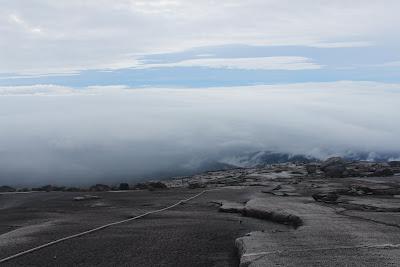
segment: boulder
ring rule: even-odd
[[[327,167],[332,166],[340,165],[345,166],[346,162],[340,157],[332,157],[330,158],[329,158],[323,162],[322,163],[320,167],[320,168],[323,172]]]
[[[320,168],[324,173],[326,177],[336,178],[339,177],[343,177],[349,174],[346,171],[346,162],[340,157],[332,157],[330,158],[329,158],[321,164]]]

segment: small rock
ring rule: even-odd
[[[312,195],[313,199],[318,202],[332,203],[336,203],[336,202],[339,197],[339,195],[337,193],[333,192],[330,192],[326,193],[317,193]]]

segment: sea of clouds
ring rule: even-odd
[[[309,83],[282,85],[260,85],[256,86],[194,89],[190,88],[130,88],[123,86],[91,87],[78,89],[53,85],[43,85],[12,87],[0,87],[0,184],[24,185],[49,183],[60,184],[86,184],[97,182],[133,181],[143,178],[147,179],[173,175],[196,169],[205,161],[218,161],[231,155],[263,150],[303,154],[321,158],[347,151],[400,152],[400,105],[400,85],[379,83],[342,81],[329,83]]]

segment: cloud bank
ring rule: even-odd
[[[296,1],[288,0],[227,0],[223,1],[207,0],[202,1],[192,0],[116,0],[112,1],[106,0],[50,0],[30,1],[1,1],[0,14],[0,34],[5,41],[0,43],[0,73],[38,74],[59,73],[69,73],[83,70],[109,68],[123,68],[135,65],[142,55],[182,51],[198,47],[236,44],[277,46],[278,45],[298,45],[329,48],[336,47],[356,47],[372,45],[399,45],[398,33],[400,1],[394,0],[356,0],[352,1],[338,0],[323,0],[319,1],[307,0]]]
[[[178,171],[193,169],[204,160],[220,160],[234,154],[253,151],[268,150],[305,154],[321,157],[350,150],[357,151],[400,152],[400,144],[397,138],[400,134],[398,101],[400,85],[365,82],[318,83],[220,88],[184,89],[149,88],[139,89],[123,87],[91,87],[80,89],[47,85],[16,87],[0,87],[0,183],[27,184],[60,183],[65,184],[121,181],[155,177],[161,174],[172,174]]]

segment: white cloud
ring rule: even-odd
[[[78,90],[74,90],[73,88],[55,85],[42,85],[38,84],[40,85],[24,86],[4,86],[0,87],[0,96],[24,96],[40,95],[45,96],[45,95],[49,96],[54,95],[61,95],[76,94]]]
[[[134,61],[128,65],[135,64],[136,56],[150,53],[160,53],[183,50],[201,46],[235,44],[262,45],[301,45],[331,47],[363,46],[371,43],[375,45],[399,39],[396,34],[400,19],[397,13],[400,8],[400,2],[395,0],[362,0],[348,1],[340,0],[320,1],[304,0],[300,1],[282,0],[228,0],[224,1],[206,0],[202,1],[192,0],[91,0],[27,1],[17,0],[15,1],[3,1],[0,8],[0,73],[39,73],[73,71],[85,69],[96,69],[122,62]]]
[[[254,70],[297,70],[318,69],[322,67],[322,66],[315,63],[310,60],[310,59],[302,57],[260,57],[256,58],[207,58],[186,60],[174,63],[153,64],[149,64],[139,65],[135,68],[145,68],[180,67],[195,67],[218,68],[231,69]]]
[[[25,30],[30,33],[38,34],[42,33],[42,29],[38,27],[35,27],[31,25],[24,20],[19,16],[15,14],[10,14],[9,17],[10,21],[18,26],[24,30]]]

